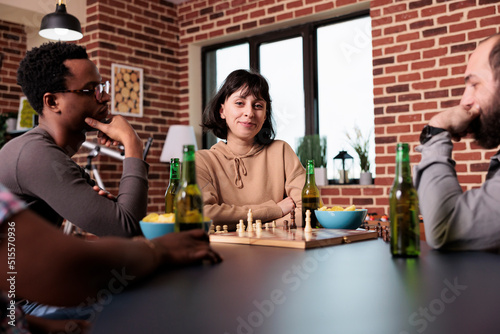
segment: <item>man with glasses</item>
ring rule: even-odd
[[[29,208],[59,227],[65,219],[86,231],[99,236],[113,235],[130,237],[141,234],[139,222],[146,214],[148,182],[147,178],[148,166],[143,159],[143,143],[129,123],[122,116],[109,116],[108,104],[110,100],[109,82],[103,82],[96,65],[89,60],[85,48],[74,44],[58,42],[45,44],[28,51],[18,70],[18,82],[39,117],[39,125],[25,134],[8,142],[0,152],[0,181],[21,199],[28,203]],[[125,151],[122,176],[117,197],[106,196],[84,170],[71,159],[86,139],[86,132],[98,130],[98,140],[101,145],[114,145],[123,144]]]

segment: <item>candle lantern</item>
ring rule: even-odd
[[[351,168],[353,164],[353,157],[347,153],[347,151],[342,150],[333,158],[334,160],[334,165],[336,169],[339,173],[339,184],[345,184],[349,183],[349,171]]]

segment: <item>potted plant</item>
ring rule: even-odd
[[[321,137],[317,134],[313,135],[307,135],[300,138],[299,137],[296,153],[305,169],[307,165],[307,160],[314,160],[315,170],[315,176],[316,184],[319,186],[327,185],[328,183],[326,169],[327,162],[326,149],[327,144],[326,137]]]
[[[355,126],[354,131],[354,136],[352,136],[348,133],[346,133],[349,143],[353,148],[357,154],[359,158],[360,167],[361,171],[359,181],[361,185],[368,185],[373,183],[372,175],[370,171],[369,150],[369,143],[370,135],[364,138],[359,127]]]

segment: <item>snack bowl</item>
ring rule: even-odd
[[[147,239],[152,239],[175,231],[175,216],[173,213],[165,214],[160,214],[152,213],[143,218],[139,223],[142,231],[144,235]],[[212,223],[211,219],[205,216],[205,220],[203,223],[203,229],[208,232]]]
[[[169,233],[174,232],[174,227],[175,223],[173,222],[147,222],[142,220],[139,222],[142,232],[147,239],[151,239],[162,236]]]
[[[327,211],[315,210],[315,213],[318,220],[322,227],[330,229],[356,229],[361,226],[366,217],[367,213],[367,209],[357,209],[353,211]]]

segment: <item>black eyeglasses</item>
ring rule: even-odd
[[[104,82],[106,83],[101,83],[97,85],[94,89],[90,89],[70,90],[65,90],[55,91],[51,93],[80,93],[89,94],[87,95],[95,94],[95,98],[100,103],[103,96],[103,92],[106,92],[108,95],[110,90],[110,85],[109,81]]]

